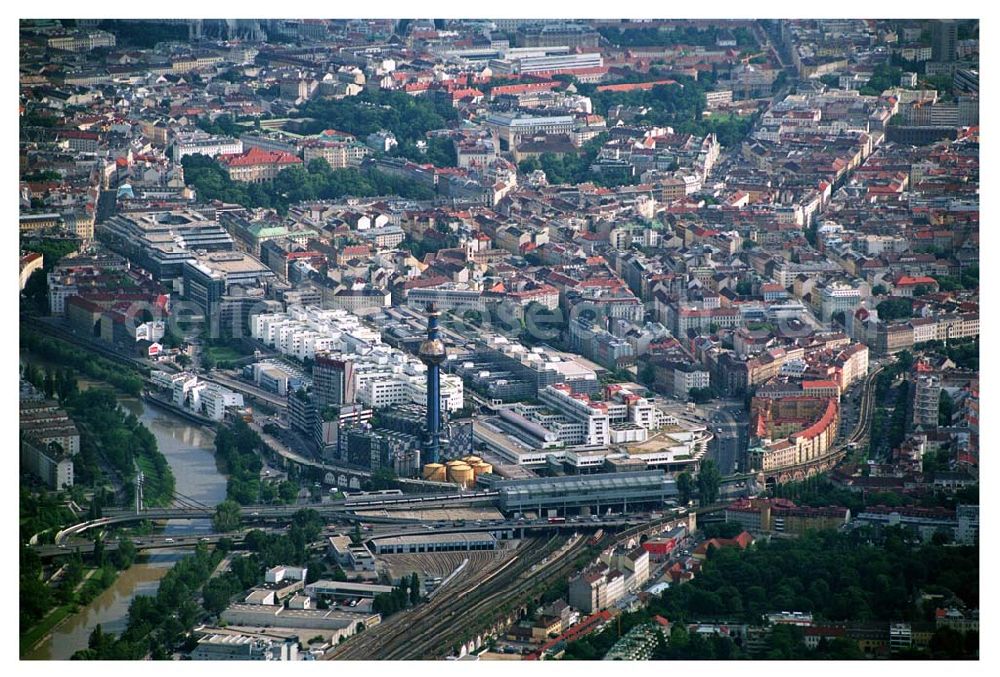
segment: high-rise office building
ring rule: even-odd
[[[313,393],[317,406],[321,411],[324,406],[351,404],[355,403],[354,363],[350,360],[334,358],[328,355],[317,354],[313,368]]]
[[[957,23],[952,20],[940,20],[934,22],[932,26],[932,57],[933,61],[948,62],[955,61],[957,50]]]

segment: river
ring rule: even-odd
[[[68,659],[78,650],[86,648],[89,636],[95,626],[100,623],[104,632],[119,633],[126,627],[128,607],[135,595],[155,595],[160,580],[174,563],[185,555],[185,550],[160,552],[140,558],[129,570],[120,573],[114,584],[77,613],[63,621],[46,639],[24,657],[28,659]],[[226,478],[218,469],[213,452],[214,433],[207,428],[191,423],[167,410],[132,397],[120,396],[121,405],[133,412],[154,435],[175,476],[177,492],[208,505],[214,505],[224,500],[226,493]],[[210,519],[172,520],[166,526],[163,533],[199,531],[210,532]],[[91,387],[97,383],[78,377],[80,389]],[[45,361],[32,357],[31,361],[45,367]]]

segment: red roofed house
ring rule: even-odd
[[[934,278],[926,276],[914,276],[899,275],[893,282],[893,296],[913,297],[915,289],[921,286],[929,288],[931,293],[936,293],[939,287],[937,282]]]
[[[728,547],[737,547],[741,549],[745,549],[755,541],[753,537],[748,531],[743,531],[735,537],[730,539],[714,538],[708,540],[702,543],[692,552],[692,556],[697,559],[702,560],[707,559],[707,552],[709,547],[721,548]]]
[[[269,182],[275,178],[282,169],[302,164],[302,160],[296,156],[289,153],[277,151],[268,151],[258,147],[252,147],[243,154],[220,156],[219,161],[226,170],[231,180],[240,182],[255,183]]]

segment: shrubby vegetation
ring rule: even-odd
[[[115,34],[118,48],[135,47],[143,49],[151,49],[161,42],[174,41],[186,41],[188,37],[188,27],[184,24],[176,24],[160,23],[153,21],[145,21],[141,23],[112,20],[105,20],[100,23],[99,27]]]
[[[912,300],[904,297],[891,297],[879,303],[876,308],[880,320],[886,321],[890,321],[898,319],[907,319],[913,317],[912,304]]]
[[[883,505],[893,507],[910,505],[922,507],[943,507],[954,509],[957,504],[978,504],[979,498],[978,487],[965,488],[954,493],[944,492],[931,492],[920,494],[906,494],[874,491],[856,492],[835,486],[824,477],[817,476],[803,481],[778,485],[770,492],[776,497],[792,499],[798,505],[817,507],[834,505],[848,508],[854,516],[869,506]],[[924,454],[924,472],[933,472],[937,470],[947,470],[946,452],[941,452]]]
[[[790,609],[811,612],[819,622],[872,621],[930,621],[935,603],[919,606],[914,601],[920,591],[955,597],[970,608],[979,608],[978,547],[954,547],[917,543],[899,528],[886,528],[883,539],[876,543],[864,528],[846,534],[833,531],[813,532],[797,539],[777,539],[758,543],[744,551],[733,549],[712,550],[699,575],[690,582],[667,590],[644,610],[621,617],[620,634],[658,614],[669,619],[673,625],[668,642],[661,642],[653,658],[701,659],[746,657],[746,653],[729,638],[702,638],[689,634],[683,624],[696,621],[721,621],[759,624],[766,613]],[[763,652],[755,657],[770,659],[809,658],[860,658],[853,642],[824,643],[815,651],[805,648],[799,631],[790,627],[775,627]],[[567,659],[600,659],[620,636],[617,622],[599,633],[567,645]],[[939,629],[931,643],[931,657],[964,657],[978,648],[978,636],[955,637]]]
[[[301,125],[301,132],[305,134],[315,134],[330,128],[349,133],[361,138],[384,129],[393,132],[400,144],[423,139],[427,131],[445,128],[458,119],[458,113],[448,100],[431,95],[415,97],[403,92],[366,88],[360,95],[338,99],[313,99],[300,108],[300,117],[314,119]]]
[[[314,510],[304,509],[293,514],[291,525],[287,534],[268,534],[259,530],[250,531],[243,541],[250,554],[233,558],[229,571],[207,582],[202,592],[205,610],[213,614],[219,614],[227,607],[231,599],[262,581],[264,571],[268,568],[281,564],[301,566],[306,565],[310,568],[310,578],[324,572],[325,566],[320,560],[311,560],[307,545],[319,538],[324,522]]]
[[[434,194],[432,189],[420,183],[386,174],[373,169],[350,168],[334,170],[322,159],[313,160],[307,168],[291,167],[281,171],[271,184],[251,184],[232,181],[219,164],[212,159],[200,154],[183,157],[186,184],[194,187],[202,201],[218,200],[250,207],[274,208],[283,214],[292,203],[317,199],[335,199],[348,195],[362,197],[394,195],[415,199],[431,199]]]
[[[705,85],[691,78],[680,76],[671,76],[678,84],[658,85],[649,90],[628,92],[598,91],[596,85],[582,85],[578,87],[581,93],[591,96],[595,113],[606,115],[609,109],[617,105],[648,107],[649,111],[638,118],[639,122],[656,125],[673,127],[676,133],[683,134],[703,135],[714,132],[722,146],[736,145],[749,134],[755,121],[755,116],[717,116],[703,117],[702,113],[706,108]]]
[[[438,167],[457,167],[457,154],[454,144],[450,139],[442,137],[436,137],[428,140],[425,152],[421,152],[413,142],[404,142],[392,150],[391,155],[404,157],[418,164],[430,163]]]
[[[262,463],[258,451],[263,443],[259,435],[244,422],[239,419],[232,427],[220,427],[216,434],[215,440],[216,456],[223,461],[228,478],[227,487],[227,498],[241,505],[252,504],[258,502],[261,488],[259,476],[262,468]]]
[[[945,275],[932,276],[938,283],[940,291],[947,292],[967,289],[971,290],[978,289],[979,285],[979,265],[974,265],[962,270],[961,274],[958,277]]]

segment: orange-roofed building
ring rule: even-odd
[[[226,170],[231,180],[250,183],[261,183],[273,180],[282,169],[302,164],[302,160],[296,156],[286,152],[268,151],[256,146],[241,154],[220,156],[219,161]]]

